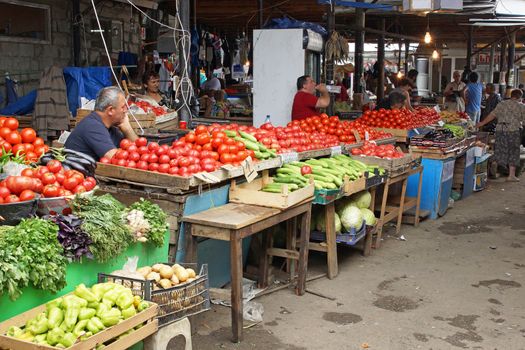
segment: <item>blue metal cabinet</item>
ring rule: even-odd
[[[473,191],[474,185],[475,160],[474,153],[474,148],[469,148],[466,153],[466,160],[463,181],[463,187],[462,194],[461,198],[463,199],[471,195]]]
[[[422,177],[423,175],[420,209],[430,211],[430,219],[436,219],[440,216],[444,215],[448,207],[448,203],[452,187],[455,159],[451,158],[440,160],[424,158],[422,160],[423,170]],[[408,197],[417,197],[419,174],[414,174],[408,178],[407,193]]]
[[[208,263],[208,271],[210,287],[219,288],[230,282],[230,246],[229,242],[210,239],[205,239],[198,242],[197,255],[199,264]],[[188,197],[186,201],[183,214],[184,216],[193,214],[215,207],[223,205],[228,203],[229,185],[225,186]],[[185,262],[185,236],[184,223],[180,223],[176,259],[181,262]],[[243,239],[243,265],[246,261],[249,247],[251,241],[251,237]]]

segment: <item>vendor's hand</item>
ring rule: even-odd
[[[125,115],[121,122],[116,126],[122,131],[129,130],[131,129],[132,131],[132,127],[130,123],[129,117],[127,113],[125,113]]]
[[[320,92],[326,92],[328,91],[325,84],[323,83],[319,84],[314,88]]]

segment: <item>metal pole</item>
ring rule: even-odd
[[[330,4],[327,7],[327,14],[328,14],[327,18],[328,32],[329,36],[331,36],[335,29],[335,9],[334,5]],[[334,82],[334,62],[333,58],[326,61],[326,70],[325,74],[326,78],[326,83],[332,85]],[[327,108],[327,112],[329,116],[334,114],[334,94],[330,94],[330,103]]]
[[[402,42],[401,39],[398,43],[398,69],[401,70],[401,63],[402,57],[401,59],[402,53]]]
[[[495,54],[495,48],[496,44],[492,44],[490,48],[489,70],[489,74],[488,81],[489,83],[493,83],[494,68]]]
[[[81,14],[80,13],[80,0],[72,0],[73,7],[73,11],[72,15],[73,19],[73,51],[74,65],[78,67],[80,64],[80,51],[81,41],[79,24]],[[86,61],[88,60],[88,57],[85,57]]]
[[[262,28],[264,23],[263,22],[263,6],[264,0],[258,0],[258,20],[259,28]]]
[[[359,93],[364,92],[361,86],[361,78],[363,74],[363,56],[365,36],[364,28],[365,26],[365,14],[364,10],[360,8],[356,8],[356,17],[355,21],[356,27],[355,40],[354,77],[354,93]],[[364,0],[357,0],[357,2],[364,2]]]
[[[515,87],[514,86],[514,63],[515,51],[516,37],[516,33],[512,33],[509,37],[508,58],[507,56],[508,61],[507,68],[507,86]]]
[[[378,72],[377,91],[376,95],[378,101],[384,98],[385,84],[384,64],[385,54],[385,38],[383,34],[378,39],[378,52],[377,56],[378,66]],[[383,17],[381,20],[381,27],[382,31],[385,31],[385,20]]]
[[[175,98],[185,102],[184,106],[180,110],[180,120],[191,122],[191,112],[189,106],[191,102],[189,97],[191,94],[190,90],[192,87],[188,81],[184,80],[181,85],[181,96],[175,96]],[[185,42],[185,51],[183,47],[183,40],[179,40],[178,48],[179,50],[179,57],[181,64],[180,73],[186,71],[189,76],[190,69],[191,69],[189,57],[190,39],[184,38]],[[184,30],[190,31],[190,0],[177,0],[179,5],[178,9],[182,24]]]
[[[405,43],[405,55],[404,70],[405,76],[408,72],[409,57],[410,47],[410,41],[406,40],[405,39],[404,45]]]
[[[467,60],[466,66],[470,71],[471,67],[471,59],[472,55],[473,39],[473,26],[470,26],[469,29],[468,36],[467,49],[466,62]]]

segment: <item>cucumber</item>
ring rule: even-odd
[[[256,138],[252,135],[243,131],[239,131],[239,133],[241,136],[243,138],[252,142],[258,142]]]
[[[273,183],[281,183],[294,184],[302,187],[303,186],[306,184],[302,182],[302,181],[295,177],[291,176],[282,176],[278,177],[274,177],[273,181],[275,182]]]
[[[237,132],[232,130],[226,130],[226,128],[223,132],[229,137],[232,138],[237,136]]]
[[[312,165],[305,162],[297,161],[292,161],[294,162],[290,162],[289,164],[300,167],[305,166],[312,166]]]
[[[281,193],[281,188],[275,187],[269,187],[267,186],[261,189],[261,190],[265,192],[276,193]]]
[[[277,174],[284,174],[288,175],[293,174],[298,174],[295,170],[288,168],[280,168],[278,169],[277,170]]]
[[[328,183],[333,183],[333,179],[328,177],[316,174],[312,174],[314,181],[320,181]]]

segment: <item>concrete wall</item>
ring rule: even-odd
[[[25,0],[27,2],[51,5],[51,39],[49,43],[32,43],[22,39],[15,41],[3,41],[0,37],[0,73],[10,72],[13,79],[19,80],[19,96],[23,95],[38,86],[39,78],[42,71],[53,64],[64,67],[73,65],[72,19],[72,5],[70,0]],[[123,25],[123,50],[140,54],[139,23],[139,16],[136,10],[132,11],[136,29],[130,34],[130,20],[131,16],[130,5],[116,2],[104,1],[97,8],[98,14],[101,19],[121,20]],[[94,16],[90,0],[81,0],[81,12],[86,12],[81,26],[81,61],[83,66],[90,66],[107,65],[108,60],[103,49],[92,48],[91,41],[100,33],[91,33],[91,20]],[[114,63],[116,63],[118,51],[111,54]],[[0,80],[0,88],[3,88],[3,76]]]

